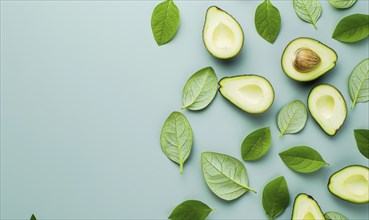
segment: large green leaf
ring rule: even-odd
[[[188,200],[184,202],[175,207],[175,208],[172,212],[168,218],[172,220],[204,220],[210,213],[210,212],[214,210],[202,202],[201,201],[193,200]]]
[[[191,151],[192,146],[193,142],[193,134],[192,129],[188,121],[185,116],[181,113],[177,112],[173,112],[167,119],[164,124],[161,132],[160,141],[162,150],[167,157],[171,160],[180,165],[180,174],[183,170],[183,164],[187,159]]]
[[[282,214],[289,204],[290,198],[287,183],[284,177],[280,175],[280,177],[274,179],[267,183],[263,190],[262,201],[263,207],[266,213],[269,217],[269,219],[273,219]]]
[[[270,127],[265,127],[252,132],[245,138],[242,144],[241,148],[241,152],[243,160],[247,161],[251,161],[256,160],[260,158],[269,150],[271,143],[271,136]]]
[[[333,38],[339,41],[349,43],[353,43],[362,40],[367,37],[368,37],[369,33],[369,15],[365,14],[354,14],[343,18],[339,22],[336,26],[334,31],[332,37]]]
[[[166,1],[159,3],[155,8],[152,14],[151,21],[151,26],[154,37],[158,45],[162,45],[170,41],[174,36],[177,32],[180,20],[179,10],[172,0],[166,0]]]
[[[306,22],[313,24],[314,27],[317,28],[316,23],[319,18],[320,18],[322,11],[322,9],[321,4],[319,0],[293,0],[293,6],[296,13],[300,18]]]
[[[233,200],[239,197],[249,190],[255,192],[255,191],[248,186],[248,177],[246,169],[242,162],[230,156],[223,154],[211,152],[203,152],[201,156],[201,162],[203,175],[206,182],[211,191],[215,194],[222,199],[227,200]]]
[[[305,106],[300,100],[296,100],[289,103],[283,107],[280,111],[278,115],[277,121],[278,127],[280,131],[280,137],[281,137],[285,134],[291,134],[296,133],[302,130],[305,126],[307,119],[307,111]]]
[[[187,108],[191,110],[200,110],[208,106],[214,98],[217,92],[218,84],[218,80],[216,75],[212,67],[207,67],[198,71],[191,76],[187,82],[183,90],[182,96],[183,104],[182,109]]]
[[[281,21],[281,17],[279,11],[270,1],[271,0],[266,0],[258,6],[255,12],[255,26],[259,35],[269,42],[274,43],[279,33],[280,29]]]
[[[334,7],[340,9],[345,9],[350,8],[354,3],[355,5],[356,0],[329,0],[330,4]]]
[[[351,110],[352,109],[353,109],[356,103],[360,103],[369,101],[369,58],[367,58],[359,63],[354,69],[351,74],[349,80],[348,84],[350,96],[352,100]]]
[[[362,155],[369,159],[369,130],[367,129],[355,129],[354,132],[354,134],[357,146]]]

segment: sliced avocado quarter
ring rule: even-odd
[[[337,131],[341,128],[346,118],[347,113],[347,109],[345,100],[340,92],[334,87],[330,85],[326,84],[320,84],[313,88],[309,94],[308,99],[308,108],[310,113],[314,119],[327,134],[331,136],[335,135]]]
[[[222,59],[228,59],[234,57],[239,54],[243,46],[244,38],[243,30],[238,22],[231,15],[216,6],[212,6],[208,8],[206,13],[205,22],[203,28],[203,41],[207,50],[215,57]]]
[[[219,82],[220,87],[219,90],[222,96],[241,109],[249,113],[257,114],[266,111],[272,104],[274,100],[274,91],[272,86],[268,80],[261,76],[255,75],[237,75],[239,76],[227,77],[222,78]]]
[[[363,203],[369,203],[369,168],[364,166],[356,165],[351,165],[340,170],[336,172],[329,178],[328,187],[329,191],[334,195],[340,198],[349,202],[362,204]]]
[[[316,79],[326,73],[330,70],[334,68],[337,60],[337,55],[335,51],[331,48],[313,38],[303,38],[298,38],[291,41],[286,47],[282,55],[281,60],[282,69],[287,76],[295,80],[304,82],[309,81]]]
[[[302,194],[297,195],[294,202],[293,208],[292,215],[291,219],[294,220],[324,220],[325,218],[323,213],[320,207],[316,201],[315,202],[314,198],[304,193],[300,193]]]

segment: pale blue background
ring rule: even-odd
[[[261,203],[262,189],[268,181],[283,174],[288,182],[292,201],[280,219],[290,219],[293,199],[300,192],[308,193],[318,201],[323,211],[340,211],[352,219],[368,219],[368,205],[356,205],[341,200],[331,195],[326,188],[328,178],[335,171],[351,164],[368,165],[368,161],[357,151],[353,133],[354,128],[368,128],[368,104],[358,104],[354,110],[349,110],[346,123],[336,136],[328,137],[309,116],[305,129],[297,135],[287,135],[279,140],[275,117],[283,104],[299,98],[305,103],[309,90],[318,83],[328,83],[337,87],[343,94],[349,107],[351,103],[347,87],[348,76],[356,64],[368,56],[368,39],[351,45],[341,43],[330,38],[335,26],[342,17],[355,13],[368,13],[368,1],[360,0],[349,10],[336,10],[326,1],[322,1],[323,13],[317,24],[318,30],[296,17],[291,1],[271,1],[279,8],[282,18],[282,27],[274,46],[258,36],[253,23],[255,7],[262,1],[176,1],[181,13],[180,28],[175,38],[169,44],[158,47],[153,39],[150,26],[151,13],[158,1],[1,1],[1,219],[28,219],[34,212],[39,219],[165,219],[177,204],[188,199],[198,199],[217,209],[208,217],[212,219],[266,219]],[[181,107],[181,91],[187,79],[196,71],[207,66],[213,66],[219,78],[246,73],[259,74],[269,79],[276,91],[275,102],[268,112],[255,116],[242,112],[219,95],[206,110],[199,112],[183,111],[193,127],[195,139],[191,155],[184,167],[184,173],[180,175],[178,166],[167,159],[160,149],[159,138],[162,125],[169,114]],[[264,126],[271,126],[273,141],[270,151],[259,161],[245,163],[249,174],[250,186],[258,190],[257,194],[247,193],[234,202],[223,202],[209,190],[203,179],[200,166],[200,154],[204,151],[214,151],[229,154],[241,160],[240,145],[247,133]],[[280,64],[281,53],[289,41],[300,36],[314,37],[335,49],[339,56],[336,68],[316,82],[305,84],[298,83],[284,76]],[[206,8],[215,4],[232,14],[242,25],[245,35],[245,43],[241,54],[232,61],[220,61],[210,56],[203,46],[201,35]],[[303,175],[288,169],[278,157],[279,152],[295,145],[308,145],[318,150],[330,165],[313,174]]]

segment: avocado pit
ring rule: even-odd
[[[293,63],[294,68],[298,71],[304,73],[308,72],[316,68],[321,61],[321,59],[317,53],[310,49],[305,47],[301,47],[303,48],[299,48],[295,53],[295,57]]]

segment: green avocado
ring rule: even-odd
[[[281,58],[281,62],[282,68],[285,74],[292,79],[303,82],[310,81],[314,80],[326,73],[330,70],[334,68],[337,60],[337,55],[335,51],[331,48],[313,38],[298,38],[291,41],[286,47],[283,53]]]
[[[327,134],[331,136],[335,135],[337,131],[341,128],[346,118],[347,113],[347,109],[345,100],[340,92],[334,87],[330,85],[326,84],[321,84],[314,87],[311,91],[308,96],[308,108],[310,113],[314,119]]]
[[[294,220],[324,220],[325,218],[323,213],[320,207],[313,197],[303,193],[302,193],[298,195],[297,195],[294,202],[293,208],[292,215],[291,219]]]
[[[228,59],[234,57],[239,54],[243,46],[244,36],[243,31],[239,23],[231,15],[216,6],[212,6],[208,8],[206,13],[205,22],[203,28],[203,41],[207,50],[215,57],[221,59]]]
[[[364,166],[356,165],[352,165],[344,168],[336,172],[329,178],[328,187],[329,191],[334,195],[340,198],[349,202],[361,204],[364,203],[369,203],[369,168]]]
[[[274,91],[272,86],[268,80],[261,76],[255,75],[241,75],[230,77],[226,77],[222,78],[219,82],[220,87],[219,90],[220,94],[232,103],[238,107],[246,112],[254,114],[262,113],[269,109],[272,104],[274,100]]]

